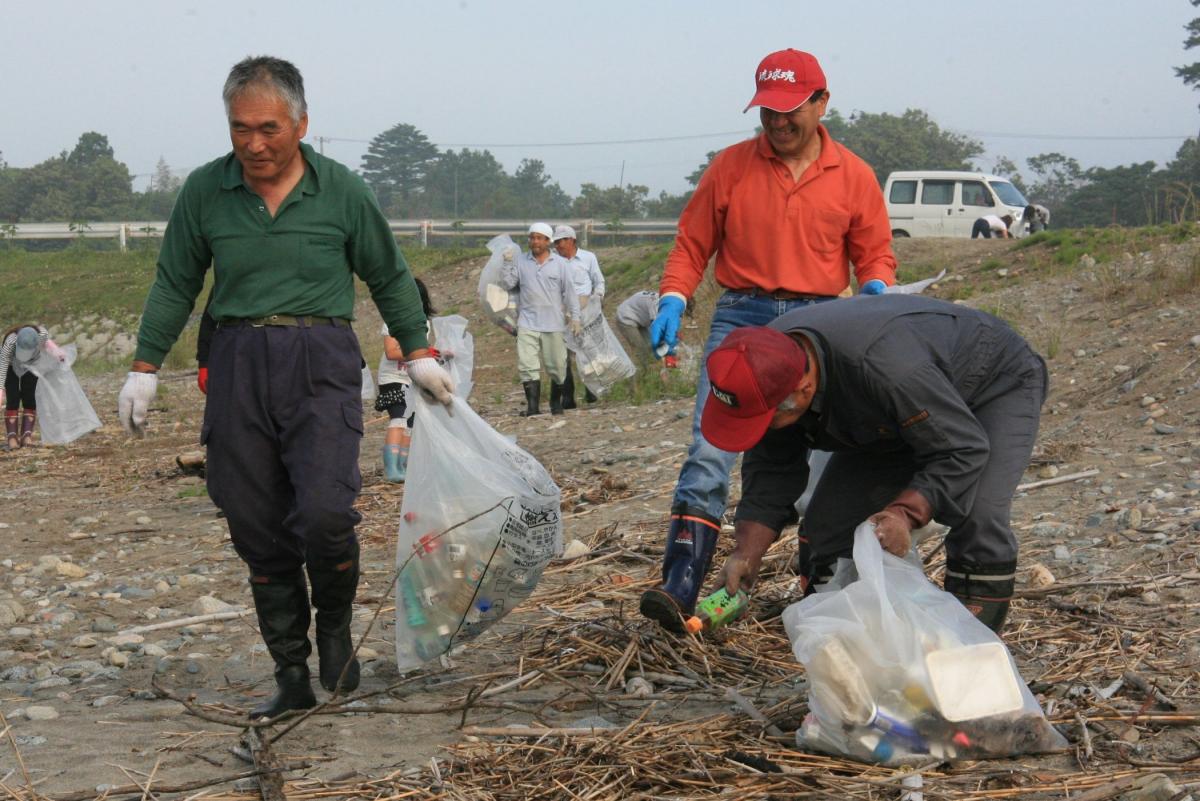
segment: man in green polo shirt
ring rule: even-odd
[[[301,144],[308,123],[302,77],[291,63],[270,57],[254,57],[233,66],[222,92],[234,151],[190,173],[172,211],[142,319],[134,362],[119,398],[120,419],[129,432],[141,436],[156,388],[156,372],[187,320],[211,264],[215,274],[209,311],[218,323],[210,349],[208,390],[201,440],[207,447],[209,497],[225,514],[234,547],[250,568],[250,584],[263,637],[275,663],[276,695],[249,713],[256,718],[316,705],[308,672],[310,604],[305,572],[312,587],[321,683],[329,692],[354,690],[359,682],[359,665],[352,657],[350,626],[359,570],[359,548],[354,529],[362,517],[352,508],[361,486],[358,457],[362,426],[360,348],[348,321],[352,318],[355,274],[366,283],[385,323],[408,357],[408,373],[416,386],[443,403],[451,403],[452,380],[430,355],[417,287],[369,188],[348,169]]]

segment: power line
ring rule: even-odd
[[[736,131],[646,138],[561,142],[497,143],[441,143],[440,147],[451,148],[515,148],[538,147],[576,147],[614,145],[645,144],[718,138],[733,136],[745,136],[752,131],[744,129]],[[344,142],[369,144],[374,140],[369,140],[335,137],[316,137],[320,140],[327,142]]]
[[[1136,136],[1118,135],[1084,135],[1062,134],[1035,134],[1009,133],[963,130],[965,134],[987,138],[1002,138],[1039,140],[1120,141],[1182,140],[1192,138],[1197,134],[1179,135],[1140,135]]]

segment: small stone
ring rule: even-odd
[[[116,622],[110,619],[102,618],[93,621],[91,625],[91,631],[98,633],[108,633],[115,632],[117,628]]]
[[[208,578],[204,576],[196,574],[186,574],[179,577],[178,583],[180,587],[189,587],[196,586],[208,583]]]
[[[91,648],[96,646],[98,642],[95,638],[85,634],[86,635],[79,635],[72,640],[71,645],[76,648]]]
[[[1057,561],[1071,561],[1071,551],[1066,545],[1057,545],[1053,551],[1053,558]]]
[[[106,695],[93,700],[91,705],[96,708],[104,707],[121,701],[124,697],[116,695]]]
[[[168,655],[166,649],[159,645],[154,643],[149,643],[144,645],[142,651],[145,655],[156,658]]]
[[[1037,476],[1042,479],[1048,479],[1057,477],[1059,473],[1058,467],[1052,464],[1048,464],[1041,467],[1037,472]]]
[[[61,576],[69,578],[82,578],[88,575],[87,569],[71,562],[60,561],[55,567],[56,572]]]
[[[1179,796],[1181,792],[1179,786],[1164,774],[1160,773],[1142,775],[1135,780],[1131,789],[1119,796],[1119,801],[1168,801]]]
[[[132,633],[126,633],[107,638],[106,641],[119,649],[125,646],[140,646],[144,641],[143,635]]]
[[[127,666],[129,662],[129,657],[127,652],[117,650],[110,653],[108,657],[109,662],[113,667],[123,668]]]
[[[1140,404],[1142,408],[1146,408],[1151,406],[1157,402],[1157,399],[1149,395],[1147,395],[1142,397]]]
[[[1057,581],[1052,573],[1047,567],[1040,563],[1036,563],[1030,567],[1029,585],[1033,587],[1042,588],[1051,586]]]
[[[1121,374],[1128,373],[1132,369],[1129,365],[1117,364],[1112,367],[1113,374]]]
[[[1142,523],[1142,513],[1136,506],[1121,510],[1117,515],[1116,520],[1117,526],[1121,529],[1136,529],[1140,527]]]
[[[1154,422],[1153,429],[1156,434],[1165,435],[1175,434],[1177,430],[1175,426],[1158,422]]]
[[[565,546],[562,559],[567,560],[574,560],[590,554],[591,550],[585,543],[578,539],[573,539]]]
[[[1076,358],[1082,358],[1087,355],[1087,351],[1081,348],[1075,350],[1074,355]]]
[[[72,531],[67,534],[68,539],[73,540],[80,540],[94,538],[96,535],[82,531]]]
[[[652,684],[644,678],[635,676],[629,679],[625,686],[625,691],[627,695],[642,698],[650,696],[654,693],[654,688]]]
[[[25,716],[28,720],[35,721],[45,721],[55,719],[59,717],[58,711],[52,707],[46,706],[36,706],[30,706],[25,708]]]
[[[148,516],[144,515],[141,515],[136,518],[135,522],[139,525],[148,525],[152,523],[152,519]]]
[[[215,614],[225,612],[234,611],[235,607],[211,595],[205,595],[197,599],[192,606],[193,614],[200,615]]]

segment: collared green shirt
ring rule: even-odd
[[[159,366],[188,320],[210,264],[215,272],[210,314],[217,320],[264,317],[274,314],[353,318],[355,274],[367,285],[384,321],[405,353],[428,346],[425,319],[415,282],[371,191],[352,171],[301,143],[301,153],[307,165],[304,176],[271,217],[264,201],[244,184],[241,165],[232,152],[190,173],[172,210],[157,263],[156,277],[145,302],[135,358]]]

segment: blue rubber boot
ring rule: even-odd
[[[385,444],[382,455],[386,479],[393,483],[403,483],[406,479],[406,468],[409,449],[399,445]]]
[[[709,570],[720,530],[719,523],[704,513],[689,509],[675,509],[671,516],[663,567],[663,583],[659,586],[646,590],[641,597],[640,610],[643,616],[656,621],[666,629],[679,633],[683,633],[683,620],[694,613],[696,601]]]

